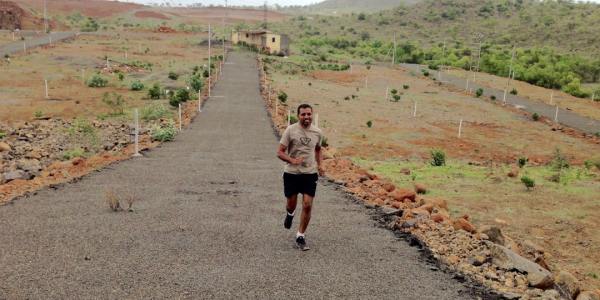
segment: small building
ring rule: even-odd
[[[242,43],[247,45],[254,46],[259,50],[270,54],[281,55],[289,55],[289,40],[287,35],[281,34],[277,34],[264,30],[255,30],[253,31],[241,31],[232,33],[232,43],[237,44]]]

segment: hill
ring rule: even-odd
[[[355,0],[328,0],[304,7],[304,10],[308,12],[326,14],[336,14],[354,12],[374,12],[393,8],[402,5],[411,5],[419,2],[421,0],[373,0],[369,1]]]

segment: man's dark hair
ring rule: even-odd
[[[297,115],[300,115],[300,109],[310,108],[312,112],[312,106],[308,104],[301,104],[300,106],[299,104],[297,111]]]

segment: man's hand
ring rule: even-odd
[[[301,165],[303,163],[304,159],[303,157],[294,158],[290,157],[289,163],[292,165]]]
[[[323,176],[321,177],[325,176],[325,171],[323,167],[322,166],[318,166],[318,170],[319,176]]]

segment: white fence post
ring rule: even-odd
[[[202,102],[201,90],[199,90],[198,93],[198,112],[202,112],[201,108]]]
[[[462,127],[463,121],[464,120],[460,119],[458,133],[458,138],[461,138],[462,132]]]
[[[558,123],[558,113],[559,109],[557,104],[555,112],[554,122]]]
[[[47,99],[49,98],[48,89],[48,81],[46,80],[44,80],[45,84],[45,98]]]
[[[178,104],[178,108],[179,124],[179,131],[183,130],[182,129],[182,110],[181,103]]]
[[[414,103],[413,117],[416,118],[417,112],[417,103],[415,100]]]
[[[133,157],[138,157],[142,156],[139,152],[139,115],[137,107],[135,110],[134,108],[135,127],[134,138],[135,148],[135,152],[133,155]]]
[[[287,126],[290,126],[291,120],[291,110],[288,110]]]

